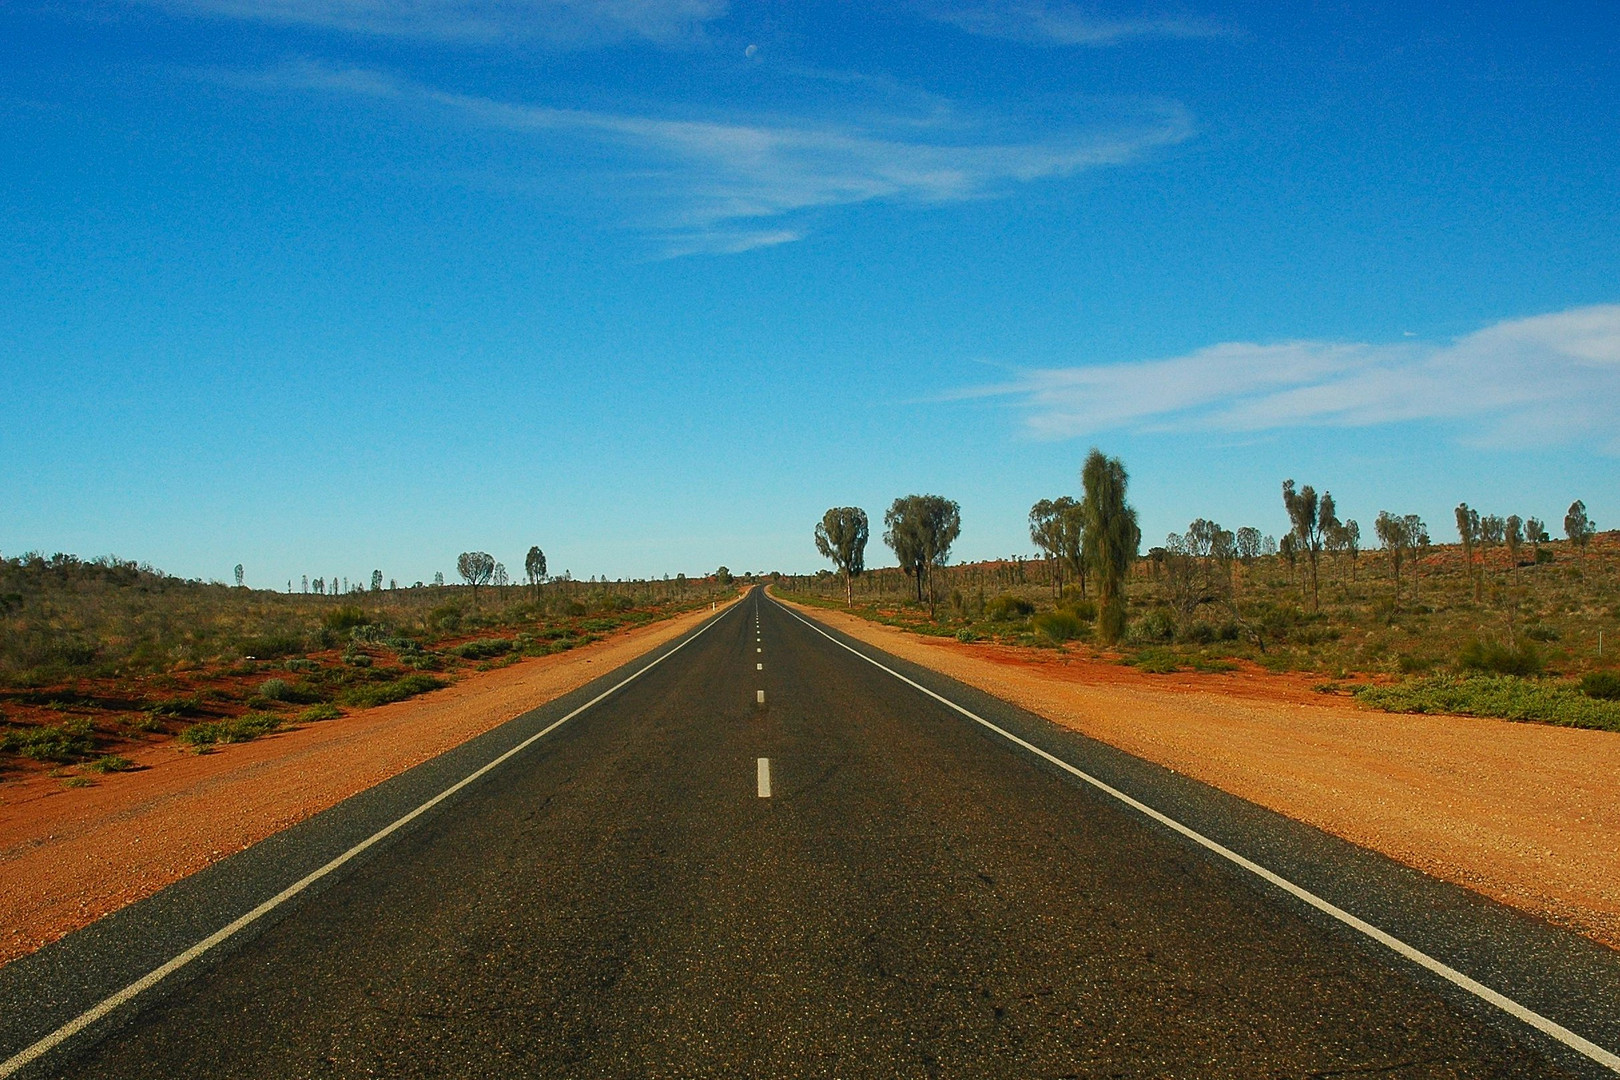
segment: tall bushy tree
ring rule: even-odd
[[[918,603],[922,602],[926,586],[931,609],[934,603],[934,569],[948,561],[950,548],[960,533],[960,512],[958,503],[935,495],[909,495],[895,500],[885,515],[885,543],[893,549],[904,572],[914,579]]]
[[[1283,499],[1292,527],[1296,552],[1304,556],[1311,589],[1314,610],[1319,609],[1318,572],[1319,559],[1323,544],[1324,524],[1337,524],[1331,494],[1325,494],[1320,504],[1313,486],[1305,485],[1296,491],[1294,481],[1288,478],[1283,485]]]
[[[540,595],[540,585],[545,579],[547,567],[546,558],[543,552],[538,545],[533,545],[528,551],[525,558],[525,572],[533,590],[536,600]]]
[[[370,592],[379,592],[382,590],[383,578],[383,572],[379,569],[374,569],[371,576]]]
[[[244,581],[245,573],[243,564],[238,563],[234,568],[234,577],[236,587],[240,588],[244,586]]]
[[[1394,586],[1393,595],[1394,606],[1398,609],[1400,594],[1400,575],[1402,563],[1410,540],[1407,531],[1407,523],[1403,517],[1381,510],[1375,522],[1375,532],[1380,543],[1389,558]]]
[[[852,584],[854,576],[860,576],[864,571],[864,551],[869,538],[869,520],[864,510],[858,507],[835,507],[827,510],[822,520],[815,528],[814,538],[817,549],[823,557],[829,559],[843,576],[846,584],[846,604],[852,606],[853,598]]]
[[[1455,509],[1454,514],[1467,572],[1473,581],[1475,600],[1480,600],[1482,592],[1482,580],[1475,568],[1475,552],[1479,548],[1482,535],[1480,514],[1465,503],[1460,503]]]
[[[1596,525],[1588,516],[1584,501],[1576,500],[1569,508],[1564,521],[1564,527],[1566,535],[1573,545],[1581,549],[1583,555],[1596,532]]]
[[[1082,504],[1067,495],[1054,499],[1042,499],[1032,507],[1029,516],[1031,541],[1047,556],[1053,567],[1054,594],[1060,601],[1063,594],[1065,570],[1074,575],[1081,589],[1081,595],[1085,595],[1085,574],[1083,565],[1084,525]]]
[[[1084,501],[1084,547],[1087,562],[1096,577],[1100,604],[1098,623],[1099,636],[1106,643],[1117,643],[1124,635],[1126,616],[1126,580],[1131,562],[1136,558],[1141,537],[1135,510],[1126,501],[1128,474],[1119,458],[1108,458],[1095,446],[1088,455],[1081,472]]]
[[[1539,548],[1541,543],[1548,542],[1550,538],[1544,523],[1541,519],[1531,516],[1525,520],[1525,539],[1533,545],[1533,558],[1539,558]]]
[[[1520,551],[1524,541],[1524,523],[1518,515],[1507,515],[1504,524],[1504,542],[1509,554],[1509,562],[1511,567],[1517,567]]]
[[[477,604],[477,589],[491,581],[495,568],[495,560],[490,554],[483,552],[462,552],[458,558],[457,569],[464,581],[471,587],[474,603]]]

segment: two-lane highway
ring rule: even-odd
[[[25,1075],[86,1077],[1299,1076],[1601,1076],[1604,1066],[1424,970],[875,665],[757,591],[635,678],[540,737],[198,961],[138,995],[28,1065]],[[1614,995],[1599,952],[1583,960],[1590,993]]]

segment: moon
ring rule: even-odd
[[[749,44],[745,50],[745,57],[752,58],[757,54],[758,50],[757,44]]]

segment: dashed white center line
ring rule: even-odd
[[[756,665],[756,670],[763,670],[763,663],[759,661]]]
[[[759,798],[771,798],[770,762],[768,758],[761,757],[757,759],[757,789]]]
[[[762,689],[756,691],[756,699],[757,703],[762,704],[765,702],[765,691]]]

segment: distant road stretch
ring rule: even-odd
[[[1606,954],[1195,784],[1120,756],[819,629],[758,591],[687,638],[472,746],[222,864],[209,874],[0,971],[0,1076],[133,1077],[1473,1077],[1614,1076],[1615,971]],[[1301,887],[1282,865],[1296,849],[1321,880]],[[1431,927],[1417,944],[1378,913]],[[1529,997],[1490,974],[1525,969]]]

